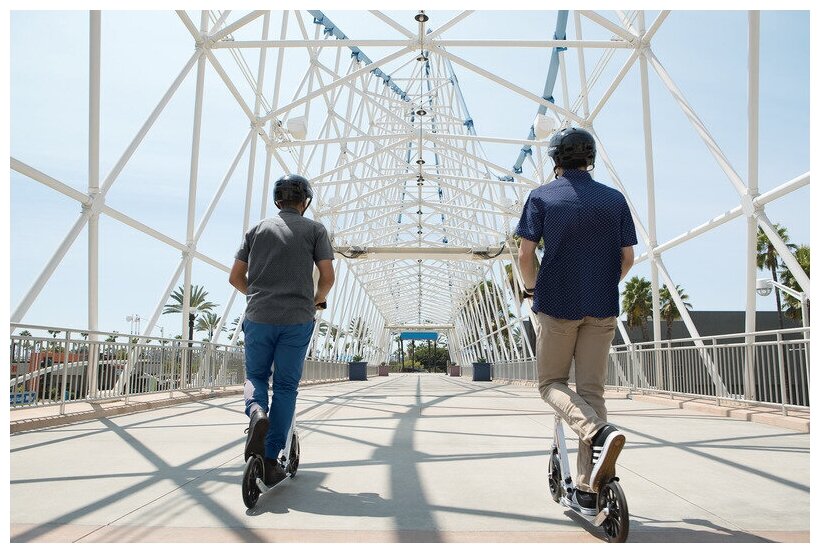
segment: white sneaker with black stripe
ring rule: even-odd
[[[586,492],[575,489],[571,493],[571,500],[573,504],[577,506],[580,513],[586,516],[594,516],[598,514],[597,503],[597,494]]]
[[[592,441],[592,469],[590,477],[590,486],[597,492],[602,484],[610,480],[615,474],[616,462],[619,455],[625,444],[625,435],[612,425],[606,425],[597,432]]]

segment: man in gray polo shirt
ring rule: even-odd
[[[322,224],[303,216],[313,196],[309,181],[298,175],[285,175],[275,182],[274,189],[275,204],[280,210],[278,214],[262,221],[248,231],[236,255],[228,282],[248,297],[244,320],[246,380],[244,394],[247,414],[250,418],[245,450],[245,460],[255,453],[265,454],[265,483],[271,486],[285,477],[284,469],[277,460],[286,443],[287,435],[294,415],[297,392],[305,356],[314,327],[314,317],[317,307],[323,308],[335,278],[332,262],[334,255],[327,232]],[[273,392],[268,413],[268,383],[273,367]],[[314,292],[313,268],[315,264],[319,273],[318,284]]]

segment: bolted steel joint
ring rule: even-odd
[[[209,49],[213,47],[214,41],[212,37],[206,33],[202,33],[199,38],[195,42],[195,46],[198,48]]]

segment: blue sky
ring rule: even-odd
[[[11,13],[10,92],[10,155],[82,191],[87,184],[88,13],[43,11]],[[672,12],[653,41],[653,49],[741,176],[746,177],[746,11]],[[102,12],[102,178],[108,172],[194,49],[189,35],[173,12]],[[809,170],[809,16],[804,12],[762,12],[761,42],[760,188],[762,193]],[[740,204],[737,195],[654,72],[650,69],[658,234],[661,243]],[[184,242],[194,85],[192,72],[109,193],[108,204]],[[181,254],[102,215],[101,220],[101,329],[128,331],[127,315],[136,313],[148,320]],[[77,217],[77,203],[15,172],[10,172],[10,305],[15,308]],[[685,288],[696,310],[744,308],[744,222],[739,219],[663,255],[673,279]],[[640,214],[646,211],[639,73],[633,68],[594,125]],[[203,212],[249,128],[246,119],[213,70],[206,77],[198,214]],[[478,134],[525,138],[538,106],[459,67],[455,68]],[[24,320],[31,323],[86,327],[86,233],[82,233]],[[557,12],[477,12],[446,34],[451,38],[552,38]],[[542,91],[549,60],[549,51],[481,48],[452,51],[539,95]],[[239,241],[247,166],[243,161],[230,183],[228,192],[199,244],[202,251],[229,266]],[[766,207],[772,221],[787,225],[793,243],[809,244],[809,189],[805,188]],[[368,13],[324,11],[351,38],[395,38],[393,31]],[[230,292],[224,273],[197,261],[193,280],[210,291],[210,299],[223,306]],[[290,99],[304,69],[303,54],[287,52],[282,97]],[[484,145],[492,162],[510,168],[518,155],[518,146]],[[600,80],[607,85],[627,54],[621,51]],[[166,335],[180,333],[178,317],[162,316]],[[584,38],[609,38],[589,21],[584,20]],[[458,12],[431,12],[431,26],[443,23]],[[385,12],[410,26],[413,11]],[[577,68],[569,52],[568,80],[577,83]],[[264,157],[258,148],[256,181],[261,182]],[[773,297],[759,299],[759,309],[774,309]],[[633,274],[648,277],[648,263],[635,267]],[[374,60],[388,52],[374,48],[365,53]],[[601,165],[595,175],[605,183],[610,179]],[[247,38],[256,38],[261,27],[251,26]],[[256,68],[255,53],[247,53],[249,66]],[[595,54],[587,53],[587,68],[594,66]],[[273,71],[269,69],[266,90],[272,89]],[[252,219],[260,212],[257,191]],[[567,35],[575,37],[571,16]],[[313,21],[303,12],[310,34]],[[278,15],[270,25],[278,33]]]

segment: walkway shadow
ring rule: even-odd
[[[744,531],[727,528],[705,519],[682,519],[678,521],[662,521],[630,514],[630,525],[627,543],[774,543],[770,540]],[[571,510],[566,510],[565,514],[594,537],[606,542],[606,537],[603,528],[594,526],[578,514]],[[666,526],[680,523],[705,528],[704,530],[688,527]]]
[[[718,525],[711,521],[703,519],[683,519],[679,522],[706,529],[702,530],[694,528],[674,528],[661,526],[664,522],[654,521],[652,525],[637,521],[631,522],[631,530],[629,541],[636,543],[774,543],[770,540],[741,530],[731,529]]]
[[[267,513],[282,514],[294,511],[333,516],[368,517],[395,517],[395,509],[392,501],[384,499],[377,493],[365,492],[355,493],[342,493],[322,485],[328,473],[316,471],[299,471],[294,478],[282,483],[261,497],[255,507],[246,511],[248,516],[259,516]]]

